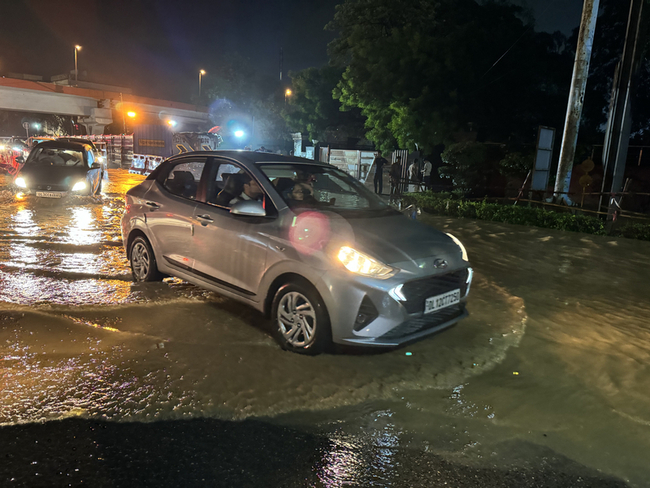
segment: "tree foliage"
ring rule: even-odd
[[[290,129],[308,134],[310,139],[322,141],[327,140],[332,136],[338,139],[363,136],[363,119],[358,109],[345,112],[340,111],[341,103],[333,97],[333,92],[341,78],[343,70],[335,67],[325,67],[321,68],[310,68],[297,72],[289,72],[292,82],[292,94],[289,100],[289,109],[285,115],[285,119]]]
[[[477,3],[473,0],[418,0],[411,2],[396,0],[347,0],[337,7],[335,18],[328,26],[340,34],[328,47],[332,63],[346,68],[335,92],[344,109],[360,108],[366,119],[367,137],[382,149],[398,147],[430,151],[436,144],[453,142],[455,132],[467,129],[469,125],[489,139],[530,138],[539,123],[563,115],[571,70],[571,59],[564,51],[564,37],[560,35],[538,34],[522,20],[520,8],[500,2]]]
[[[484,186],[486,181],[486,177],[493,169],[487,158],[487,149],[484,144],[476,142],[464,142],[449,145],[441,155],[444,165],[439,168],[439,173],[441,177],[451,179],[455,189],[461,194],[465,194]]]

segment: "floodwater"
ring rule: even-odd
[[[17,199],[9,189],[9,177],[0,177],[0,425],[76,417],[123,422],[200,418],[237,419],[260,418],[279,424],[328,434],[331,448],[318,463],[319,479],[327,486],[353,485],[361,470],[372,473],[370,486],[400,486],[389,481],[395,447],[415,446],[468,466],[504,467],[538,462],[535,452],[553,452],[589,469],[639,487],[650,486],[650,243],[443,217],[421,216],[422,221],[454,234],[464,242],[476,273],[468,305],[470,316],[451,329],[407,347],[380,354],[345,354],[308,357],[283,352],[270,337],[263,316],[230,300],[175,279],[159,283],[133,283],[121,244],[120,223],[124,192],[143,178],[120,170],[111,170],[102,195],[65,201]]]

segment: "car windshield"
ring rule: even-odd
[[[78,166],[83,165],[84,158],[82,153],[83,152],[71,149],[46,147],[40,147],[31,152],[27,164],[42,165],[65,166]]]
[[[268,178],[290,208],[295,209],[312,208],[345,213],[374,213],[392,210],[387,204],[367,189],[357,180],[343,172],[333,167],[295,163],[282,164],[276,163],[260,163],[259,167]]]

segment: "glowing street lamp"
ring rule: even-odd
[[[131,118],[135,118],[136,116],[136,112],[132,111],[128,111],[127,114],[128,117]]]
[[[286,105],[287,97],[290,97],[292,94],[292,90],[288,88],[285,90],[285,94],[284,99]]]
[[[75,83],[77,83],[78,79],[78,51],[80,51],[82,47],[79,45],[75,45],[74,48],[75,69]]]
[[[201,90],[202,80],[202,76],[206,74],[206,71],[202,69],[199,72],[199,99],[201,96]]]

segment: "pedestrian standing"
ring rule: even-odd
[[[409,183],[408,187],[408,191],[411,193],[418,191],[418,172],[417,167],[418,161],[416,158],[408,167],[407,172]]]
[[[401,177],[402,168],[401,163],[401,156],[396,156],[395,160],[392,164],[389,173],[391,185],[391,192],[390,190],[391,195],[399,194],[399,185]]]
[[[426,189],[430,189],[431,181],[432,164],[429,160],[425,160],[424,163],[422,171],[423,179],[424,184]]]
[[[382,153],[377,153],[373,162],[375,166],[374,183],[374,190],[376,194],[382,194],[383,188],[383,167],[389,163],[381,154]]]

